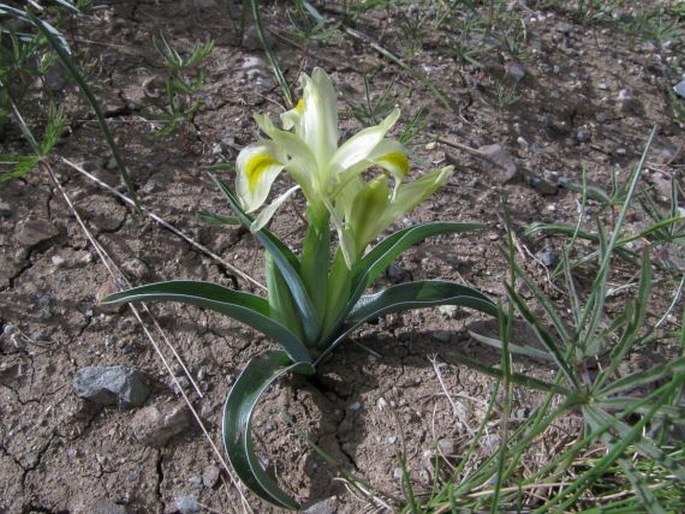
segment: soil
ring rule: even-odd
[[[653,126],[658,128],[643,182],[664,197],[663,183],[673,177],[682,182],[684,138],[672,108],[667,86],[669,69],[683,71],[682,52],[620,33],[609,23],[590,23],[570,11],[546,9],[537,2],[513,2],[511,7],[525,22],[525,41],[516,61],[498,51],[498,45],[478,56],[479,66],[450,57],[447,31],[426,31],[422,46],[412,49],[400,22],[415,16],[408,7],[367,11],[347,25],[401,56],[442,91],[450,103],[443,106],[424,83],[339,27],[327,40],[297,39],[280,3],[264,5],[262,14],[289,83],[316,65],[325,68],[341,91],[342,122],[347,130],[360,129],[349,106],[363,101],[365,75],[376,98],[393,82],[391,99],[402,108],[405,123],[421,108],[428,114],[426,129],[411,146],[417,174],[451,162],[459,169],[447,186],[401,222],[407,224],[436,219],[475,220],[487,224],[481,232],[429,240],[405,253],[377,287],[402,279],[445,278],[473,285],[500,301],[507,276],[503,201],[512,219],[522,264],[556,300],[562,300],[539,257],[541,250],[558,254],[566,240],[521,234],[531,222],[576,223],[579,194],[559,186],[559,178],[580,182],[583,171],[590,183],[608,190],[624,181],[640,157]],[[133,436],[139,411],[154,406],[164,412],[185,408],[178,386],[186,392],[214,444],[220,446],[221,406],[234,379],[250,358],[273,346],[259,334],[225,317],[174,304],[154,305],[153,316],[197,383],[196,391],[145,313],[142,326],[129,310],[102,310],[96,298],[113,287],[106,267],[45,168],[0,186],[0,318],[4,330],[0,342],[0,512],[138,512],[142,513],[268,511],[273,509],[234,484],[195,420],[162,444],[143,444]],[[50,165],[93,238],[133,284],[180,278],[206,280],[257,293],[261,290],[235,273],[234,266],[263,284],[262,251],[245,229],[207,224],[198,213],[230,214],[207,171],[213,165],[234,160],[240,148],[256,139],[253,113],[280,114],[283,101],[266,64],[244,65],[261,56],[250,28],[242,42],[235,29],[240,7],[229,2],[130,0],[100,4],[103,8],[66,24],[76,54],[89,63],[90,79],[138,189],[140,204],[221,258],[214,258],[147,217],[68,164],[75,163],[105,183],[125,192],[97,125],[75,88],[62,79],[57,95],[65,104],[72,124]],[[500,355],[470,338],[467,329],[482,318],[464,310],[438,309],[389,316],[361,330],[322,366],[318,380],[285,379],[261,401],[255,420],[258,451],[281,484],[303,503],[332,497],[317,512],[395,511],[403,502],[401,457],[418,493],[429,492],[435,481],[436,457],[458,458],[484,416],[494,381],[456,362],[455,351],[494,367]],[[211,37],[214,42],[199,110],[170,137],[154,137],[161,123],[150,119],[145,92],[166,73],[150,39],[162,32],[182,50]],[[143,370],[155,382],[144,407],[102,407],[77,397],[71,385],[79,368],[118,364]],[[271,229],[296,245],[303,235],[301,199],[278,215]],[[498,144],[509,153],[499,157],[517,166],[516,175],[461,148],[434,141],[434,136],[474,148]],[[551,378],[554,371],[535,361],[516,358],[516,370],[540,378]],[[516,409],[525,414],[537,406],[538,396],[517,388]],[[18,133],[7,128],[1,153],[24,150]],[[482,445],[483,456],[497,447],[498,412],[492,412],[492,431]],[[650,311],[655,317],[671,301],[667,289],[657,290]],[[562,429],[547,435],[550,446],[571,436]],[[635,212],[628,229],[644,227],[645,218]],[[342,21],[340,10],[329,6],[323,14]],[[352,486],[351,475],[366,483],[364,494]],[[321,458],[309,443],[315,444],[334,464]],[[152,332],[157,348],[147,338],[143,325]]]

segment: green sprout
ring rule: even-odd
[[[174,281],[146,285],[110,295],[104,301],[109,304],[142,301],[176,301],[224,313],[256,329],[280,344],[283,350],[271,350],[251,360],[238,377],[225,402],[222,431],[225,450],[238,476],[256,495],[283,508],[297,509],[298,504],[267,475],[254,452],[251,430],[252,414],[261,395],[273,382],[288,372],[312,376],[320,362],[361,324],[389,313],[448,304],[467,307],[497,317],[500,309],[478,290],[448,281],[432,280],[403,283],[369,295],[363,294],[401,252],[430,235],[459,233],[481,227],[478,223],[428,222],[405,228],[391,234],[369,249],[373,242],[394,223],[444,184],[453,173],[451,165],[410,181],[407,154],[402,144],[386,136],[401,114],[397,108],[376,126],[366,128],[340,145],[336,96],[331,80],[322,69],[315,69],[311,76],[302,74],[303,97],[294,108],[281,115],[282,130],[266,116],[254,116],[265,137],[242,149],[237,159],[236,196],[224,182],[214,179],[241,223],[249,228],[266,250],[267,298],[204,282]],[[307,201],[307,230],[298,256],[265,227],[280,206],[299,189]],[[274,180],[284,171],[297,182],[293,188],[266,204]]]
[[[181,55],[178,51],[162,34],[159,38],[153,38],[153,43],[163,61],[168,73],[163,85],[163,92],[156,98],[146,92],[146,98],[151,103],[162,122],[162,127],[157,134],[160,138],[171,136],[183,123],[191,122],[202,101],[197,96],[205,84],[205,72],[203,68],[204,62],[214,48],[211,40],[206,43],[195,42],[187,55]]]

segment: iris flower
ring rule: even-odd
[[[266,225],[279,207],[296,191],[301,189],[307,199],[308,208],[325,213],[326,224],[330,220],[337,232],[346,264],[350,266],[362,255],[369,243],[384,230],[431,194],[447,180],[454,170],[450,166],[426,175],[412,183],[402,183],[409,173],[409,162],[404,147],[398,141],[385,137],[399,118],[400,112],[396,107],[380,124],[362,130],[338,146],[340,138],[338,123],[336,94],[330,79],[322,69],[316,67],[311,76],[302,73],[301,80],[303,95],[295,107],[281,115],[282,129],[277,128],[267,116],[255,114],[255,120],[266,137],[242,149],[237,160],[236,190],[245,210],[250,213],[260,210],[251,228],[254,232]],[[282,171],[287,172],[297,184],[265,206],[274,181]],[[379,173],[368,182],[365,172],[371,168],[379,169]],[[388,175],[394,180],[392,189],[388,184]]]

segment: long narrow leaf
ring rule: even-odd
[[[666,378],[685,375],[685,357],[680,357],[675,360],[662,364],[654,366],[649,369],[632,373],[613,382],[596,394],[606,398],[617,394],[632,389]]]
[[[269,253],[280,271],[292,294],[300,315],[305,334],[309,342],[315,342],[321,331],[321,324],[317,316],[316,311],[302,281],[297,265],[297,260],[292,252],[270,232],[260,229],[253,234]],[[215,176],[211,175],[213,179],[224,195],[241,222],[248,227],[253,221],[244,211],[228,186]]]
[[[354,266],[352,271],[353,277],[353,292],[351,298],[350,310],[364,292],[389,265],[403,252],[412,246],[431,236],[459,233],[482,228],[483,224],[464,222],[428,222],[405,228],[393,233],[375,246],[361,259]]]
[[[295,509],[299,507],[296,501],[278,487],[276,483],[264,470],[254,452],[254,444],[251,431],[251,422],[255,407],[260,397],[269,386],[286,373],[291,372],[307,374],[313,373],[313,368],[309,363],[297,362],[293,363],[284,352],[272,351],[252,359],[236,380],[226,400],[224,408],[222,430],[224,446],[228,457],[237,475],[253,493],[267,501],[283,508]]]
[[[337,334],[316,362],[318,363],[360,325],[367,321],[389,313],[412,309],[432,307],[442,305],[454,305],[472,308],[494,317],[498,317],[499,309],[494,302],[475,289],[448,281],[430,280],[405,283],[394,286],[375,294],[362,297],[352,310],[341,332]]]
[[[302,340],[287,328],[270,317],[268,301],[258,296],[237,291],[215,284],[196,281],[170,281],[146,285],[109,295],[103,300],[104,304],[165,301],[174,301],[212,310],[229,316],[252,327],[281,344],[288,355],[293,361],[311,362],[311,357]]]
[[[525,302],[511,286],[507,283],[506,287],[511,300],[526,321],[533,327],[537,334],[540,342],[543,344],[553,359],[568,381],[569,385],[572,385],[575,389],[579,389],[580,385],[574,373],[568,364],[567,360],[561,352],[554,340],[543,326],[540,321],[528,308]]]

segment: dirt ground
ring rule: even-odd
[[[159,345],[159,354],[130,310],[102,311],[96,297],[111,286],[108,272],[59,190],[44,171],[0,186],[0,466],[0,512],[15,513],[151,513],[244,511],[238,491],[196,421],[187,414],[178,386],[184,389],[216,446],[220,444],[221,407],[232,382],[248,359],[272,344],[258,334],[219,315],[171,304],[153,306],[154,317],[198,384],[196,391],[146,315],[142,319]],[[459,169],[444,189],[401,222],[407,224],[436,219],[483,221],[488,227],[479,233],[432,239],[406,253],[380,283],[439,277],[467,283],[500,300],[508,270],[501,249],[505,241],[501,205],[505,200],[517,231],[536,221],[572,224],[577,218],[578,194],[557,186],[559,177],[578,181],[584,169],[590,182],[607,189],[629,176],[654,125],[658,131],[644,180],[660,196],[673,173],[682,181],[684,133],[670,111],[665,66],[683,69],[682,53],[616,32],[613,25],[591,22],[528,2],[511,2],[526,28],[517,62],[494,47],[478,57],[480,65],[460,62],[447,53],[447,31],[427,31],[422,44],[411,53],[397,13],[378,9],[357,18],[351,27],[397,53],[439,87],[451,104],[443,105],[421,81],[383,56],[368,43],[339,30],[326,41],[296,39],[281,4],[267,4],[262,13],[289,82],[294,84],[299,73],[321,65],[339,87],[344,128],[359,129],[349,106],[363,101],[365,73],[377,98],[393,80],[393,101],[402,108],[405,122],[422,107],[428,114],[428,125],[413,146],[415,174],[452,162]],[[67,34],[77,53],[92,63],[90,78],[139,191],[141,205],[223,259],[219,261],[143,215],[65,162],[65,158],[121,192],[120,180],[97,126],[75,88],[63,82],[58,91],[73,122],[52,164],[62,187],[92,235],[133,284],[176,278],[207,280],[258,293],[258,289],[234,273],[229,264],[263,282],[261,249],[246,230],[207,224],[197,216],[202,211],[230,214],[207,172],[211,165],[234,160],[240,148],[257,138],[252,113],[282,113],[282,98],[250,30],[241,44],[223,1],[130,0],[102,4],[103,9],[69,24]],[[359,332],[324,364],[316,381],[285,380],[261,402],[255,421],[259,452],[282,485],[302,502],[332,497],[315,512],[392,512],[402,503],[401,454],[420,493],[433,487],[436,454],[460,455],[484,415],[493,381],[455,362],[454,351],[495,366],[500,356],[468,337],[467,328],[480,318],[464,310],[436,309],[389,316]],[[171,137],[154,138],[158,123],[149,120],[144,93],[165,73],[150,39],[161,32],[182,49],[209,38],[216,44],[206,64],[207,78],[198,112]],[[150,393],[142,406],[106,408],[76,397],[72,385],[79,369],[107,365],[137,368],[150,377]],[[557,252],[563,240],[521,236],[518,242],[528,270],[552,293],[540,252]],[[435,136],[475,148],[499,143],[517,169],[515,176],[463,149],[434,141]],[[295,244],[303,235],[300,199],[278,216],[271,230]],[[140,433],[156,423],[152,412],[180,413],[172,424],[180,432],[172,437],[141,441]],[[518,372],[551,378],[554,371],[532,361],[517,359]],[[517,389],[517,410],[535,409],[537,396]],[[20,135],[10,132],[0,142],[8,152],[22,149]],[[370,494],[354,492],[345,476],[365,480]],[[497,446],[496,413],[491,436],[483,445],[484,455]],[[308,442],[314,443],[337,463],[333,466],[317,456]],[[271,509],[244,491],[255,513]],[[325,16],[341,16],[333,5]]]

